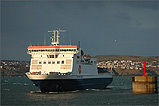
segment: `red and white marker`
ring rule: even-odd
[[[146,76],[146,62],[144,60],[143,64],[144,64],[143,70],[144,72],[144,76]]]
[[[79,65],[78,72],[79,70],[79,74],[81,74],[81,65]]]

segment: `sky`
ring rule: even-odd
[[[125,55],[148,56],[159,56],[159,20],[159,16],[158,1],[146,1],[138,0],[125,1],[120,0],[110,1],[71,1],[28,1],[2,1],[1,6],[1,60],[30,60],[30,56],[27,52],[27,47],[30,45],[44,45],[44,39],[46,39],[46,45],[50,45],[51,43],[49,30],[63,29],[67,31],[60,34],[60,42],[62,45],[67,44],[77,45],[80,40],[80,45],[85,54],[90,54],[91,56],[104,55]]]

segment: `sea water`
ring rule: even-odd
[[[114,77],[113,82],[105,89],[99,90],[101,89],[94,89],[80,90],[68,92],[59,92],[61,93],[55,92],[45,93],[41,93],[39,89],[33,85],[33,83],[26,77],[1,77],[1,105],[18,105],[20,106],[25,105],[37,106],[41,105],[48,106],[54,106],[58,105],[62,106],[75,105],[88,105],[92,106],[101,105],[105,106],[106,105],[121,105],[119,106],[128,105],[155,105],[159,105],[158,94],[133,94],[132,91],[132,86],[131,77]],[[158,78],[158,82],[159,84],[159,80]]]

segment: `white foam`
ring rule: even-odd
[[[5,82],[8,82],[6,79]]]
[[[10,91],[10,89],[4,89],[2,90],[9,91]]]
[[[15,85],[24,85],[21,83],[12,83]]]
[[[24,85],[30,85],[25,83],[24,83]]]

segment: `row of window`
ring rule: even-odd
[[[47,52],[45,51],[49,52],[60,51],[76,51],[78,49],[40,49],[38,50],[27,50],[30,52]]]
[[[39,60],[39,64],[64,64],[66,62],[62,61],[56,61],[58,62],[52,61],[47,61],[49,62],[43,61],[44,62],[40,61]]]
[[[57,58],[59,56],[57,55],[47,55],[48,58]]]
[[[94,64],[92,63],[97,64],[97,62],[95,61],[88,61],[76,60],[76,63],[79,64],[83,63],[90,64]]]

